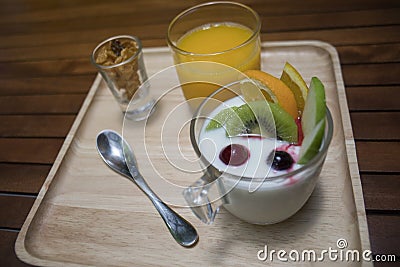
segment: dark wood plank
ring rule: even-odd
[[[0,23],[15,23],[38,22],[50,21],[56,22],[65,18],[72,21],[82,17],[92,19],[89,21],[96,21],[104,15],[118,15],[125,16],[132,15],[132,11],[139,10],[141,11],[146,10],[148,15],[158,10],[154,8],[149,8],[150,5],[162,5],[163,1],[148,1],[138,0],[134,2],[130,1],[119,1],[117,6],[112,2],[102,0],[95,3],[91,1],[79,2],[79,4],[69,1],[67,3],[61,2],[56,5],[50,3],[45,5],[35,4],[29,4],[25,1],[23,8],[15,7],[15,1],[9,1],[3,11],[0,21]],[[373,10],[383,8],[397,8],[400,6],[393,0],[387,0],[378,3],[371,0],[365,1],[355,0],[351,1],[339,0],[335,2],[322,4],[317,0],[312,0],[305,2],[299,3],[288,0],[269,0],[267,4],[262,1],[246,1],[240,1],[249,5],[255,9],[261,16],[274,15],[302,14],[317,13],[327,13],[348,11]],[[186,8],[202,1],[176,1],[163,6],[162,10],[165,13],[174,15]]]
[[[339,54],[341,63],[344,64],[351,64],[358,63],[356,64],[365,63],[383,63],[400,62],[400,43],[395,43],[393,44],[365,45],[358,45],[340,46],[336,47]]]
[[[400,84],[400,74],[399,76],[400,63],[385,63],[381,64],[371,64],[349,65],[342,65],[342,69],[344,81],[347,86],[360,86],[383,85],[396,85]]]
[[[0,78],[5,78],[20,77],[22,72],[24,77],[33,77],[64,76],[85,75],[89,74],[93,75],[97,72],[94,66],[92,66],[88,58],[83,59],[75,59],[53,60],[38,61],[10,62],[4,62],[0,63],[0,70],[3,70],[0,74]]]
[[[86,4],[92,5],[97,0],[88,0],[83,3],[79,1],[75,0],[73,0],[65,2],[55,2],[49,1],[51,2],[43,1],[34,1],[30,0],[18,1],[3,0],[3,1],[6,6],[3,10],[7,13],[22,13],[26,12],[28,13],[34,10],[49,10],[61,8],[67,8],[70,6],[75,6],[79,4],[85,5]]]
[[[351,27],[366,26],[391,25],[400,24],[399,9],[352,10],[326,13],[300,14],[287,14],[284,16],[278,16],[274,13],[270,15],[270,8],[266,14],[260,7],[260,10],[255,9],[262,17],[263,32],[273,32],[301,30],[309,30],[339,28],[351,26]],[[11,22],[4,24],[0,24],[0,34],[9,35],[35,33],[41,34],[45,33],[64,32],[81,30],[86,31],[100,28],[117,28],[134,27],[135,32],[139,31],[131,21],[131,17],[139,17],[142,12],[137,5],[132,3],[129,7],[121,13],[117,14],[110,14],[109,11],[97,12],[91,16],[86,14],[79,19],[72,19],[61,16],[57,19],[53,19],[50,24],[48,20],[42,21],[33,20],[24,22],[20,21],[16,24]],[[147,16],[141,18],[141,25],[167,25],[174,15],[179,13],[175,7],[167,6],[163,10],[155,9]],[[96,23],[93,23],[93,16],[96,16]],[[58,12],[66,12],[59,9]]]
[[[69,95],[46,95],[24,96],[4,96],[0,97],[0,114],[6,115],[31,114],[76,114],[79,110],[82,103],[86,96],[85,94],[71,94]],[[17,109],[14,107],[18,107]]]
[[[373,210],[396,211],[400,211],[400,200],[399,196],[400,180],[400,175],[388,175],[366,174],[362,174],[361,179],[363,188],[363,192],[365,204],[366,209]]]
[[[0,196],[0,227],[4,228],[8,228],[17,229],[21,228],[36,198],[31,196],[22,196],[2,194]]]
[[[60,44],[56,45],[52,44],[48,45],[44,44],[39,46],[18,47],[14,47],[4,48],[0,49],[0,61],[6,62],[11,61],[26,61],[57,59],[57,60],[64,59],[70,59],[75,58],[80,59],[84,59],[89,63],[89,58],[91,53],[98,43],[95,42],[88,43],[76,43]]]
[[[400,9],[375,9],[373,10],[357,10],[323,13],[301,14],[293,14],[282,16],[276,16],[275,14],[263,16],[262,23],[262,32],[274,32],[297,31],[310,30],[331,29],[344,28],[349,26],[353,28],[358,27],[375,26],[379,25],[383,26],[388,25],[400,24],[400,17],[398,16]]]
[[[394,142],[364,141],[356,141],[356,148],[358,159],[359,168],[361,172],[375,172],[396,173],[400,173],[400,167],[398,154],[400,150],[400,142]]]
[[[400,121],[400,112],[352,112],[351,114],[350,112],[352,124],[354,136],[356,140],[395,140],[400,141],[400,127],[397,125]]]
[[[342,0],[333,2],[322,2],[317,0],[305,1],[301,2],[297,1],[286,0],[282,1],[278,0],[273,0],[275,1],[268,0],[268,4],[264,1],[253,1],[249,0],[244,2],[244,3],[248,2],[250,6],[254,8],[258,13],[263,14],[281,15],[294,14],[323,13],[339,12],[343,11],[376,9],[389,8],[398,8],[400,7],[398,2],[390,0],[389,1],[375,2],[370,0],[366,1],[355,0],[349,1]]]
[[[346,87],[346,93],[348,102],[349,110],[352,111],[400,111],[400,106],[399,102],[400,96],[400,86],[381,86],[368,86]]]
[[[11,193],[15,192],[19,193],[32,194],[30,195],[38,194],[51,168],[51,165],[35,164],[14,164],[0,163],[0,192]]]
[[[398,238],[400,235],[400,215],[388,215],[368,214],[367,218],[369,230],[372,250],[374,254],[394,254],[400,257],[400,238]]]
[[[301,30],[339,28],[351,25],[351,27],[363,26],[364,27],[368,25],[372,26],[377,25],[377,20],[382,25],[387,25],[400,24],[400,9],[391,9],[387,10],[367,10],[344,12],[326,13],[293,15],[281,16],[267,16],[263,18],[264,32],[273,32]],[[55,59],[88,58],[96,43],[95,41],[84,43],[79,43],[81,39],[76,39],[76,43],[61,44],[55,45],[49,44],[45,44],[38,46],[25,46],[28,44],[18,44],[0,49],[0,61],[41,60]],[[351,63],[358,62],[375,62],[370,59],[379,58],[383,58],[390,62],[396,61],[400,56],[399,48],[398,44],[383,44],[380,46],[375,45],[365,46],[351,46],[339,48],[343,63],[350,62],[347,58],[351,56]],[[71,22],[65,21],[57,21],[57,24],[53,19],[52,23],[42,22],[45,24],[55,28],[55,32],[58,32],[62,26],[68,27],[68,31],[79,29],[86,24],[80,20],[75,21],[76,29],[72,29]],[[108,17],[100,16],[96,23],[109,27],[115,24],[119,27],[122,27],[120,18],[121,14],[119,14],[114,17]],[[43,34],[43,27],[31,25],[33,22],[28,22],[31,28],[35,28]],[[157,14],[156,16],[149,16],[149,20],[150,24],[155,22],[154,17],[159,19],[161,15]],[[129,26],[132,24],[129,18],[125,23]],[[12,26],[9,30],[15,33]],[[163,22],[168,22],[167,17]],[[128,16],[135,16],[133,13]],[[372,16],[376,20],[371,20]]]
[[[0,230],[0,265],[6,267],[24,267],[31,266],[24,263],[18,259],[15,253],[14,246],[15,242],[17,238],[18,232],[4,230]]]
[[[0,138],[0,162],[5,163],[30,163],[49,164],[53,164],[56,157],[60,148],[63,143],[64,139],[34,138]]]
[[[37,34],[25,33],[27,34],[12,35],[8,36],[1,42],[0,47],[7,48],[27,46],[26,42],[30,42],[30,46],[53,45],[53,49],[61,44],[91,43],[95,45],[101,41],[111,36],[123,33],[133,33],[141,39],[143,40],[150,39],[155,39],[162,40],[162,45],[166,47],[167,43],[165,37],[167,29],[167,24],[147,25],[133,24],[127,27],[108,28],[100,29],[93,29],[85,31],[73,31],[49,33]]]
[[[87,0],[83,2],[74,0],[74,1],[59,2],[53,3],[54,2],[45,3],[38,1],[25,1],[17,3],[7,0],[7,4],[3,11],[4,13],[9,15],[7,18],[15,16],[18,18],[23,17],[20,15],[28,15],[32,14],[32,17],[37,16],[43,16],[45,20],[59,19],[61,17],[66,17],[72,19],[85,16],[85,12],[88,12],[88,16],[95,18],[93,9],[98,7],[99,13],[108,11],[108,12],[117,14],[126,12],[126,8],[133,8],[141,10],[145,10],[151,12],[151,7],[157,6],[172,7],[170,6],[185,8],[189,5],[195,5],[197,1],[185,1],[181,3],[178,1],[173,3],[175,5],[163,5],[165,2],[157,0],[151,1],[137,0],[133,3],[127,0],[120,0],[117,5],[111,2],[103,0]],[[57,16],[51,16],[51,13],[55,13]],[[391,1],[387,1],[388,4],[391,4]],[[69,13],[78,13],[75,15]]]
[[[131,3],[122,14],[109,14],[109,12],[105,10],[101,13],[99,12],[90,16],[82,15],[79,20],[67,18],[61,16],[57,19],[52,20],[50,24],[48,20],[44,21],[31,21],[15,23],[8,23],[0,24],[0,35],[30,34],[34,33],[38,34],[59,32],[78,31],[86,31],[101,28],[122,28],[133,27],[135,30],[140,24],[132,24],[132,17],[140,17],[143,11],[140,8],[136,3]],[[174,7],[166,6],[164,10],[158,9],[152,10],[150,16],[141,17],[141,21],[140,25],[165,25],[173,19],[174,14],[179,14]],[[96,23],[93,23],[94,17],[96,17]],[[59,8],[58,12],[66,12],[60,9]]]
[[[110,36],[122,33],[133,33],[143,40],[145,45],[152,44],[166,46],[165,36],[167,29],[167,25],[163,24],[157,25],[147,25],[112,28],[95,29],[86,31],[75,31],[35,34],[24,34],[8,36],[1,41],[0,47],[5,48],[11,48],[17,46],[27,46],[27,41],[31,46],[52,45],[57,46],[57,45],[70,43],[75,44],[79,43],[96,44]],[[332,29],[272,32],[267,29],[262,34],[261,39],[265,41],[304,40],[321,40],[336,45],[356,45],[377,44],[398,43],[400,40],[400,26],[396,25],[391,25],[387,26],[377,26],[353,28],[342,28]]]
[[[65,137],[67,134],[75,118],[75,115],[0,115],[0,137]]]
[[[299,40],[319,40],[324,41],[336,46],[343,45],[356,45],[379,44],[396,43],[400,42],[400,26],[395,25],[393,26],[378,26],[374,27],[346,28],[335,29],[315,30],[309,30],[289,32],[274,32],[262,34],[262,40],[267,41]]]
[[[66,77],[45,77],[47,78],[39,77],[28,78],[24,77],[18,77],[6,79],[1,79],[0,96],[22,95],[26,96],[31,95],[38,95],[61,94],[67,95],[68,94],[86,94],[88,91],[96,75],[91,74],[89,75],[78,75]]]

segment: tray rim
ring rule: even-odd
[[[340,62],[338,53],[335,47],[329,43],[317,40],[304,40],[300,41],[283,41],[261,42],[262,48],[304,46],[313,46],[324,50],[329,54],[333,67],[342,124],[344,135],[344,146],[348,159],[348,165],[351,182],[359,233],[361,250],[371,250],[370,241],[365,208],[364,199],[358,165],[355,144],[344,84]],[[62,162],[69,149],[85,115],[89,108],[102,80],[101,76],[98,72],[79,111],[70,130],[67,135],[59,152],[41,188],[35,201],[22,226],[15,243],[15,251],[18,258],[26,263],[38,265],[42,264],[54,266],[65,266],[66,262],[61,262],[43,259],[35,257],[28,252],[25,247],[25,239],[31,224]],[[149,53],[164,53],[169,51],[169,47],[164,46],[160,47],[149,47],[143,49],[144,54]],[[67,266],[81,266],[80,264],[68,263]],[[366,262],[361,262],[362,266],[370,265]]]

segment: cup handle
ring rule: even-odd
[[[206,224],[212,224],[218,212],[220,207],[224,202],[223,194],[221,198],[220,188],[214,184],[219,182],[216,180],[210,180],[209,175],[205,173],[201,178],[194,183],[183,191],[183,195],[186,201],[189,205],[192,211],[200,220]]]

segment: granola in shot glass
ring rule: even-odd
[[[120,107],[127,117],[133,120],[142,120],[148,117],[153,107],[154,101],[150,96],[149,91],[149,85],[144,83],[147,79],[147,73],[144,65],[142,47],[140,40],[134,36],[122,35],[109,38],[98,45],[94,50],[91,56],[91,61],[99,71],[118,103]]]

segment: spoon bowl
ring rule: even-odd
[[[171,234],[178,243],[184,247],[192,247],[198,242],[198,235],[196,229],[187,221],[170,208],[151,190],[138,170],[136,160],[132,150],[127,142],[117,133],[111,130],[104,130],[97,135],[97,149],[102,159],[111,169],[127,178],[136,184],[147,196],[152,202],[163,219]]]
[[[102,131],[97,137],[97,148],[100,155],[104,162],[113,170],[129,179],[132,179],[130,172],[125,160],[124,153],[122,146],[122,139],[112,131]]]

